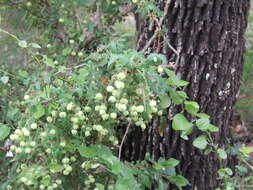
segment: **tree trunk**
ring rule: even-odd
[[[239,89],[243,66],[243,56],[245,43],[244,34],[247,23],[247,17],[249,6],[249,0],[170,0],[168,8],[168,13],[164,19],[163,26],[166,30],[165,34],[155,36],[154,41],[150,41],[157,27],[156,23],[150,20],[143,20],[137,16],[137,24],[138,36],[137,49],[140,50],[147,48],[148,52],[153,52],[165,54],[171,63],[176,62],[174,65],[177,75],[182,79],[189,81],[190,83],[186,90],[190,100],[197,101],[201,107],[201,111],[210,115],[212,123],[220,128],[220,131],[213,136],[216,143],[221,147],[226,147],[230,144],[229,135],[229,121],[232,113],[232,109]],[[155,160],[162,156],[166,158],[175,158],[181,161],[177,171],[183,175],[190,181],[191,185],[184,189],[212,190],[216,188],[220,185],[217,173],[220,166],[216,156],[212,153],[206,156],[192,146],[193,139],[199,134],[195,130],[188,141],[181,139],[179,134],[171,129],[171,119],[174,114],[179,111],[177,107],[171,107],[168,111],[168,124],[163,135],[160,134],[157,129],[158,122],[156,121],[145,132],[137,131],[130,133],[124,147],[124,159],[133,161],[144,158],[145,153],[149,152]],[[166,0],[159,0],[158,5],[161,10],[166,9]],[[176,56],[168,44],[165,39],[177,50],[180,58],[176,61]]]

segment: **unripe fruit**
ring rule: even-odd
[[[29,136],[30,135],[30,131],[28,129],[24,128],[22,129],[24,136]]]
[[[60,146],[65,147],[66,146],[66,142],[64,141],[63,140],[60,144]]]
[[[115,113],[111,113],[110,116],[112,119],[116,119],[117,118],[117,114]]]
[[[89,112],[91,111],[91,108],[89,106],[85,106],[84,109],[84,111]]]
[[[25,95],[24,98],[24,100],[26,100],[30,99],[30,96],[29,95]]]
[[[68,164],[70,160],[68,160],[70,159],[66,157],[62,159],[62,163],[64,164]]]
[[[120,80],[124,80],[126,78],[126,74],[124,72],[120,72],[122,73],[117,74],[117,79]]]
[[[137,107],[136,110],[137,112],[142,113],[144,110],[144,106],[141,105]]]
[[[157,73],[161,73],[160,74],[164,72],[164,70],[160,65],[157,70],[159,72]]]
[[[27,2],[26,5],[27,7],[31,7],[32,5],[32,3],[31,2]]]
[[[32,123],[31,125],[31,129],[37,129],[37,123]]]
[[[59,114],[60,118],[65,118],[66,116],[66,112],[60,112]]]
[[[125,86],[124,82],[120,81],[115,81],[115,83],[114,84],[117,89],[123,89]]]
[[[72,40],[69,40],[70,45],[71,44],[74,44],[75,41],[71,39]]]
[[[78,52],[78,56],[81,57],[83,56],[83,52]]]
[[[60,23],[63,23],[64,21],[63,17],[62,19],[61,17],[59,20]]]
[[[112,92],[114,89],[114,87],[112,86],[107,86],[106,90],[109,92]]]
[[[25,148],[25,153],[30,154],[31,152],[31,148]]]
[[[110,96],[108,100],[110,102],[115,103],[116,102],[116,98],[114,96]]]
[[[95,97],[96,100],[102,100],[103,99],[103,95],[101,93],[97,93]]]
[[[57,132],[53,129],[51,129],[49,133],[52,135],[55,135],[56,133]]]
[[[47,122],[52,123],[53,119],[52,117],[47,117]]]
[[[75,135],[79,132],[78,131],[74,129],[70,131],[72,132],[71,133],[74,135]]]

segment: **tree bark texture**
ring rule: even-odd
[[[232,113],[232,109],[239,89],[243,66],[243,55],[245,48],[244,34],[247,24],[247,18],[249,6],[249,0],[170,0],[167,14],[163,23],[166,32],[161,35],[157,35],[150,44],[150,40],[155,33],[157,24],[149,18],[145,20],[137,17],[137,24],[138,36],[137,49],[142,50],[148,45],[148,52],[153,52],[165,54],[170,62],[174,64],[177,75],[182,79],[189,81],[190,83],[186,90],[190,100],[197,101],[200,105],[201,111],[210,115],[212,123],[220,128],[219,132],[214,134],[214,141],[221,147],[225,147],[230,143],[229,136],[229,121]],[[125,143],[123,157],[127,160],[135,160],[144,159],[145,153],[149,152],[155,160],[161,157],[169,158],[173,157],[181,161],[177,171],[183,175],[192,183],[184,189],[212,190],[216,188],[221,184],[218,178],[217,171],[220,167],[219,163],[215,155],[212,153],[206,156],[192,146],[193,139],[200,134],[195,130],[188,141],[181,139],[179,134],[171,129],[171,120],[174,114],[179,111],[179,107],[171,107],[168,111],[168,124],[162,135],[158,130],[159,121],[154,121],[152,125],[145,131],[135,131],[129,134]],[[170,44],[177,50],[180,58],[176,61],[175,54],[165,41],[167,38]],[[162,11],[166,6],[166,0],[159,0],[158,5]]]

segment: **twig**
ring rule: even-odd
[[[126,130],[120,145],[119,150],[118,159],[121,160],[121,158],[122,148],[126,137],[128,133],[129,129],[131,125],[131,122],[129,122],[129,123]]]
[[[159,33],[160,32],[162,31],[162,25],[164,21],[166,16],[167,16],[170,2],[172,0],[167,0],[165,5],[164,12],[164,13],[160,20],[159,20],[156,18],[154,17],[153,19],[152,13],[150,17],[151,17],[153,21],[157,24],[157,30],[156,28],[155,32],[148,42],[144,47],[142,50],[144,52],[146,52],[149,47],[153,42]]]

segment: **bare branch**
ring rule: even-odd
[[[119,148],[119,152],[118,157],[120,161],[121,159],[122,148],[126,137],[128,133],[129,129],[131,125],[131,122],[129,122],[126,130],[122,140]]]

